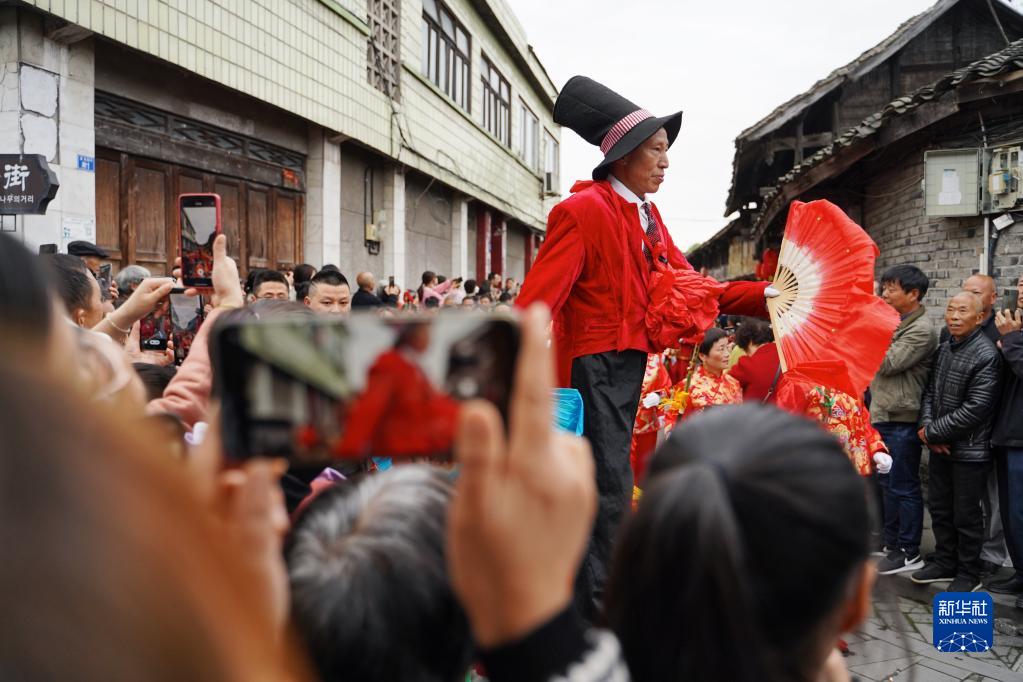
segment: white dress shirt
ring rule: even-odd
[[[635,205],[638,213],[640,226],[645,234],[649,228],[646,214],[642,209],[642,205],[648,202],[638,196],[613,175],[609,174],[608,180],[616,193],[627,201]],[[643,247],[643,252],[647,253],[648,250],[645,241]]]

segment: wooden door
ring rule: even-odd
[[[168,244],[173,244],[176,225],[173,193],[169,173],[170,168],[165,164],[145,159],[135,159],[133,166],[133,175],[129,192],[129,212],[130,228],[134,228],[134,262],[147,268],[154,276],[169,274],[169,262],[173,257],[174,247],[168,253]]]
[[[127,264],[127,252],[122,247],[121,222],[121,167],[119,155],[101,156],[96,154],[96,236],[98,245],[109,252],[115,271]]]
[[[271,267],[270,254],[270,240],[269,235],[270,225],[269,216],[270,194],[269,188],[261,185],[250,184],[247,188],[247,228],[246,232],[248,240],[247,246],[248,268],[267,268]]]

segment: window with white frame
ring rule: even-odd
[[[518,149],[520,157],[531,169],[539,170],[540,155],[539,150],[539,120],[521,98],[518,103],[519,107],[519,120]]]
[[[401,0],[368,0],[367,5],[370,36],[368,48],[367,74],[369,83],[395,100],[400,100],[400,8]]]
[[[498,139],[503,145],[510,146],[510,85],[485,55],[482,59],[481,77],[482,83],[482,123],[484,128]]]
[[[440,0],[423,0],[422,49],[422,73],[450,97],[465,111],[470,111],[470,39],[467,32]]]
[[[559,184],[559,166],[560,162],[559,147],[559,143],[550,133],[544,130],[544,192],[558,193]]]

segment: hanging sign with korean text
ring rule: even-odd
[[[0,154],[0,215],[23,214],[44,214],[48,204],[56,195],[59,185],[57,176],[48,165],[44,156],[31,154]]]

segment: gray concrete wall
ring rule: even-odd
[[[358,272],[369,271],[375,273],[380,280],[385,281],[390,274],[400,277],[401,273],[387,272],[383,250],[377,255],[371,255],[365,245],[364,233],[365,221],[379,221],[379,213],[384,209],[388,175],[392,172],[391,167],[373,155],[354,145],[347,144],[341,146],[340,199],[341,269],[352,281]],[[368,181],[371,188],[372,207],[365,201],[367,185],[367,169],[372,171]]]
[[[462,273],[451,273],[452,229],[452,207],[453,195],[450,189],[417,173],[409,172],[406,176],[406,268],[410,282],[419,282],[423,271],[430,270],[451,278]]]
[[[46,214],[4,219],[4,230],[13,230],[34,251],[40,244],[53,243],[63,246],[67,241],[84,238],[95,241],[95,171],[78,169],[78,155],[95,158],[94,98],[94,41],[84,32],[74,30],[47,34],[41,14],[4,6],[0,10],[0,153],[42,154],[58,177],[60,187]]]

